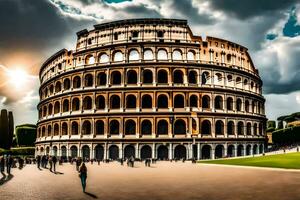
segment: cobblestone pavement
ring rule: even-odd
[[[57,169],[61,174],[54,174],[45,169],[40,171],[33,165],[28,165],[21,170],[13,169],[13,177],[8,181],[4,183],[0,186],[0,200],[44,200],[94,199],[125,200],[155,200],[160,199],[167,200],[172,199],[177,200],[194,199],[219,200],[223,199],[234,200],[248,199],[281,200],[295,200],[300,199],[300,171],[281,171],[250,168],[244,168],[191,164],[190,162],[182,163],[159,162],[148,169],[141,163],[137,163],[134,169],[126,166],[122,166],[118,163],[101,164],[100,166],[94,163],[93,165],[88,164],[87,194],[82,192],[79,178],[74,165],[65,164]]]

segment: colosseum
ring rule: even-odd
[[[226,40],[208,36],[204,38],[194,35],[186,20],[170,19],[147,19],[134,19],[117,21],[95,25],[93,30],[84,29],[77,33],[76,50],[61,49],[44,62],[40,70],[40,101],[38,105],[39,115],[36,145],[36,154],[46,154],[64,157],[80,157],[94,159],[124,159],[132,156],[138,159],[153,158],[162,160],[177,159],[211,159],[259,154],[264,152],[266,118],[264,110],[265,99],[262,95],[262,81],[251,59],[246,47]]]

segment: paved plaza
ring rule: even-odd
[[[10,199],[23,200],[50,200],[55,199],[59,200],[78,199],[141,200],[149,199],[154,200],[158,199],[171,200],[200,199],[215,200],[226,199],[231,200],[252,199],[292,200],[300,199],[300,171],[276,170],[252,168],[208,165],[177,162],[178,163],[163,162],[159,162],[148,168],[144,167],[143,163],[137,163],[134,168],[127,167],[126,165],[122,166],[118,163],[101,164],[99,167],[97,164],[88,164],[87,194],[82,193],[79,176],[75,170],[75,165],[65,164],[57,169],[60,173],[56,174],[50,173],[47,169],[39,170],[33,165],[28,165],[21,170],[17,169],[13,169],[13,176],[9,181],[2,183],[0,187],[0,199],[5,200]]]

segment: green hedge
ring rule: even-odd
[[[283,129],[277,130],[272,133],[272,139],[274,143],[279,144],[290,144],[298,142],[300,142],[300,126],[295,126],[297,127],[290,127]]]
[[[16,142],[18,146],[34,146],[34,144],[36,137],[36,127],[34,126],[22,125],[24,126],[17,126],[16,129],[15,134],[16,138]]]
[[[6,154],[8,154],[16,156],[25,156],[34,155],[35,153],[35,147],[22,147],[20,148],[11,148],[10,150],[0,149],[0,153],[1,155]]]

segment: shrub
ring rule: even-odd
[[[22,147],[20,148],[11,148],[11,150],[9,151],[11,154],[12,155],[34,155],[35,151],[35,147]]]
[[[34,146],[34,144],[36,137],[36,126],[34,125],[21,125],[16,127],[15,135],[16,137],[16,142],[18,146]]]
[[[273,132],[272,135],[272,139],[274,143],[283,145],[284,144],[290,144],[298,142],[300,142],[300,126],[295,126],[297,127],[289,127],[284,129],[280,129]]]

